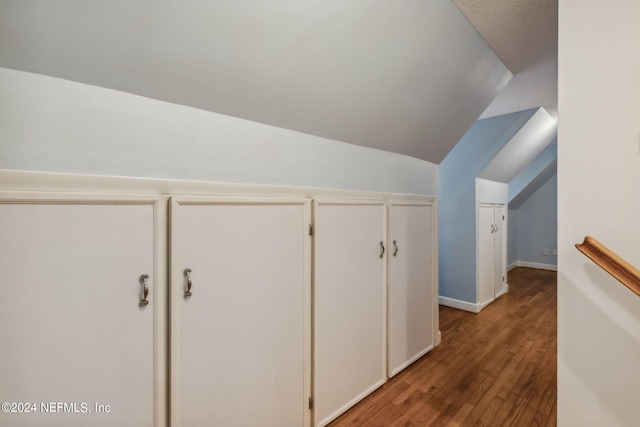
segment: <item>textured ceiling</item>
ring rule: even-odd
[[[557,74],[558,0],[452,0],[464,14],[510,70],[514,73],[514,77],[506,88],[493,102],[482,116],[484,118],[540,106],[545,107],[553,116],[557,109]]]
[[[289,0],[123,0],[101,1],[73,0],[4,0],[0,2],[0,67],[22,70],[110,88],[341,141],[407,155],[436,163],[442,160],[512,77],[508,70],[458,9],[448,0],[406,0],[401,2],[385,0],[327,0],[320,2],[297,2]]]

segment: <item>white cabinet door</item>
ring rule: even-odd
[[[15,402],[17,413],[0,411],[0,426],[154,426],[154,372],[154,310],[158,310],[155,285],[158,274],[155,263],[154,216],[158,209],[154,200],[131,200],[70,199],[0,195],[0,335],[3,341],[0,356],[0,394],[2,402]],[[148,306],[139,306],[143,293],[142,274],[148,274]],[[27,414],[24,403],[32,405]]]
[[[494,205],[479,205],[478,210],[479,219],[478,222],[478,260],[477,265],[478,273],[478,303],[482,307],[494,300],[495,293],[494,288],[495,275],[494,270],[494,232],[495,228],[494,221]]]
[[[171,420],[174,427],[226,426],[255,427],[303,426],[309,424],[311,320],[310,315],[310,201],[303,199],[290,200],[244,199],[201,199],[173,198],[171,204],[171,300]],[[191,280],[190,297],[184,295]]]
[[[478,241],[477,245],[478,255],[478,303],[483,307],[494,300],[505,292],[506,288],[506,206],[501,204],[481,204],[478,208]]]
[[[315,206],[314,352],[314,419],[316,425],[322,427],[386,381],[385,355],[386,351],[385,303],[386,261],[388,250],[385,245],[385,205],[381,202],[346,202],[316,201]]]
[[[432,251],[434,237],[432,227],[432,205],[406,204],[391,204],[389,208],[389,271],[388,296],[388,377],[393,376],[434,347],[435,290],[434,263]]]
[[[494,212],[494,222],[495,226],[494,239],[494,293],[495,298],[499,297],[505,292],[506,278],[506,209],[505,205],[496,205]]]

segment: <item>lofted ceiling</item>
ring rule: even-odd
[[[539,108],[536,112],[521,128],[491,161],[478,176],[480,178],[505,183],[511,182],[516,176],[522,170],[556,138],[557,130],[557,123],[544,108]]]
[[[504,63],[514,73],[514,77],[505,89],[498,96],[480,117],[484,118],[537,107],[544,107],[552,115],[557,117],[558,0],[452,0],[465,15]]]
[[[32,72],[118,90],[341,141],[407,155],[438,164],[509,81],[512,75],[464,16],[449,0],[365,0],[308,2],[285,0],[182,0],[56,0],[3,0],[0,4],[0,67]],[[506,55],[502,58],[516,71],[524,70],[529,64]]]

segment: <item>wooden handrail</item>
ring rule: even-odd
[[[594,238],[590,236],[586,236],[582,244],[575,244],[576,248],[635,293],[640,296],[640,270],[634,267],[604,245]]]

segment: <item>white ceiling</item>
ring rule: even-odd
[[[524,125],[483,170],[478,176],[480,178],[504,183],[508,183],[542,151],[556,138],[557,128],[557,124],[553,117],[541,107]]]
[[[326,0],[319,2],[280,0],[123,0],[101,1],[75,0],[3,0],[0,4],[0,67],[34,72],[123,91],[346,142],[398,153],[437,163],[442,160],[512,77],[508,70],[450,0]],[[526,69],[530,64],[504,48],[504,58],[515,71]]]
[[[510,70],[514,73],[514,77],[506,88],[498,96],[480,118],[489,117],[542,106],[553,116],[557,116],[557,74],[558,0],[452,0],[465,15]]]

